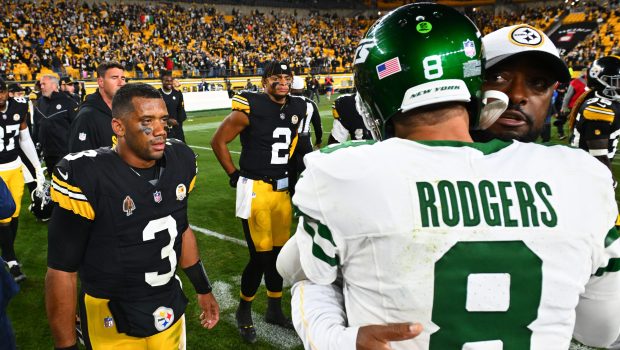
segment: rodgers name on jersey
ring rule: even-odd
[[[232,109],[247,114],[249,121],[249,126],[242,131],[240,136],[242,147],[240,162],[241,171],[256,175],[273,178],[280,178],[286,176],[292,141],[297,135],[298,126],[306,114],[306,103],[302,97],[288,96],[284,105],[272,101],[266,93],[255,93],[245,91],[233,97],[232,104]]]
[[[27,100],[20,98],[9,98],[7,101],[7,106],[5,111],[0,111],[0,164],[5,164],[16,160],[19,154],[19,140],[20,126],[27,117],[29,113]]]
[[[555,227],[557,223],[557,214],[548,197],[552,195],[550,186],[544,182],[529,183],[524,181],[491,181],[483,180],[474,182],[468,181],[452,181],[442,180],[437,182],[419,181],[415,183],[421,220],[420,227],[451,227],[460,226],[469,227],[478,226],[482,222],[489,226],[522,227],[537,226]]]

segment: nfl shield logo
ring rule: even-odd
[[[78,136],[79,140],[81,141],[85,141],[86,139],[86,133],[82,132],[80,132]]]
[[[160,203],[162,200],[162,195],[160,191],[155,191],[153,194],[154,201],[157,203]]]
[[[467,57],[472,58],[476,55],[476,50],[474,42],[471,40],[465,40],[467,41],[463,42],[464,52]]]
[[[104,319],[104,326],[105,328],[109,328],[113,327],[114,323],[113,318],[109,316],[105,318]]]

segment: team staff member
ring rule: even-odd
[[[286,62],[269,61],[261,78],[265,93],[243,92],[233,98],[232,111],[222,123],[215,133],[211,142],[214,153],[230,178],[230,185],[237,188],[237,209],[236,214],[241,220],[250,255],[250,259],[242,274],[240,301],[236,314],[236,319],[240,334],[244,340],[251,343],[256,341],[256,334],[251,315],[251,305],[264,273],[268,299],[268,306],[265,318],[267,322],[290,328],[290,320],[284,316],[281,309],[282,279],[276,270],[275,262],[281,248],[289,238],[292,218],[290,198],[288,190],[288,165],[291,143],[296,136],[299,123],[306,112],[306,102],[301,98],[289,95],[292,76],[291,67]],[[227,144],[233,140],[240,135],[242,148],[238,170],[232,160]]]
[[[182,126],[187,117],[184,107],[183,93],[177,90],[173,86],[173,79],[171,71],[163,71],[161,77],[162,86],[159,90],[164,98],[169,115],[169,123],[171,127],[169,134],[169,138],[175,138],[185,142],[184,132],[183,131]]]
[[[60,80],[60,91],[66,94],[70,97],[79,105],[81,101],[79,95],[75,93],[75,86],[71,78],[71,77],[66,76],[68,77],[62,77]]]
[[[306,101],[307,108],[306,112],[301,120],[298,130],[298,137],[296,145],[294,147],[294,152],[289,162],[289,169],[290,193],[294,195],[294,189],[298,176],[305,168],[303,158],[307,153],[312,152],[314,147],[321,148],[323,131],[318,107],[315,102],[304,96],[304,79],[298,76],[294,76],[291,88],[291,95],[300,97]],[[311,137],[310,124],[313,127],[315,135],[315,146],[312,145]]]
[[[46,164],[48,171],[51,172],[62,157],[69,153],[67,143],[70,126],[75,118],[78,108],[78,104],[71,98],[65,94],[58,91],[59,81],[55,75],[43,75],[40,80],[41,92],[41,96],[36,102],[34,115],[35,141],[40,144],[44,160]]]
[[[7,264],[11,274],[17,283],[26,277],[22,271],[15,252],[14,245],[18,228],[18,221],[24,188],[24,178],[22,172],[22,161],[19,155],[21,150],[27,160],[34,166],[39,188],[43,186],[44,178],[36,151],[27,126],[27,121],[30,115],[27,101],[22,98],[9,98],[7,86],[4,80],[0,79],[0,132],[3,136],[0,140],[0,176],[4,181],[9,189],[17,208],[9,217],[0,220],[0,247],[3,259]]]
[[[219,320],[219,309],[200,258],[194,235],[188,224],[187,213],[188,195],[194,187],[197,172],[194,153],[185,145],[175,140],[166,141],[167,113],[164,102],[157,90],[146,84],[130,84],[118,90],[114,98],[112,127],[118,138],[116,147],[88,150],[65,157],[54,171],[52,199],[59,205],[54,209],[48,232],[48,269],[46,277],[46,308],[56,348],[77,349],[75,332],[76,274],[79,269],[82,290],[79,299],[83,335],[87,348],[102,349],[130,348],[135,349],[181,349],[184,330],[184,314],[187,300],[175,275],[178,261],[196,290],[202,326],[212,328]]]
[[[611,161],[615,155],[620,134],[620,56],[605,56],[594,61],[588,71],[587,85],[590,89],[575,105],[574,111],[571,112],[571,122],[573,126],[570,143],[574,147],[578,147],[588,152],[604,164],[611,170]]]
[[[356,105],[357,94],[344,94],[337,98],[332,105],[332,112],[334,119],[330,136],[328,140],[328,144],[341,143],[345,142],[350,137],[351,140],[372,140],[372,135],[365,125],[362,117],[358,111]]]
[[[123,66],[117,62],[112,61],[102,63],[96,68],[98,89],[94,93],[87,96],[78,113],[76,119],[71,126],[71,130],[69,134],[69,152],[75,152],[107,146],[112,146],[116,144],[116,136],[111,128],[112,112],[111,114],[112,100],[117,91],[126,83]]]

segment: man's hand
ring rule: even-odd
[[[36,191],[41,194],[42,194],[44,188],[45,178],[44,173],[41,167],[39,166],[35,168],[36,186]]]
[[[212,292],[207,294],[197,294],[198,304],[202,311],[200,315],[201,324],[204,328],[211,329],[218,323],[219,319],[219,306]]]
[[[411,324],[407,323],[392,323],[394,324],[380,325],[372,325],[360,327],[358,333],[356,343],[356,350],[390,350],[389,342],[394,341],[399,341],[411,339],[415,337],[421,333],[423,329],[422,325],[418,323]]]
[[[240,175],[240,171],[237,168],[233,173],[229,174],[228,173],[229,179],[229,184],[232,188],[236,188],[237,187],[237,183],[239,179]]]

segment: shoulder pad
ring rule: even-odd
[[[584,109],[582,114],[583,114],[584,119],[594,121],[602,121],[610,123],[613,122],[615,115],[613,109],[609,108],[602,107],[595,105],[587,105]]]
[[[54,170],[52,175],[51,196],[52,200],[57,203],[61,207],[85,218],[90,220],[94,220],[95,216],[94,210],[86,196],[84,187],[88,185],[79,178],[79,174],[88,173],[85,168],[85,164],[81,162],[86,157],[96,157],[99,151],[93,150],[86,151],[70,154],[66,156],[58,163]]]
[[[247,93],[243,92],[241,94],[235,95],[233,96],[232,101],[232,110],[234,111],[236,110],[244,113],[248,115],[250,114],[250,103],[247,97]]]

